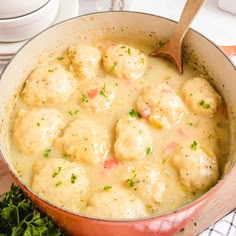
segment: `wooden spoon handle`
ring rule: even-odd
[[[185,35],[189,28],[189,27],[193,20],[196,15],[203,4],[205,0],[187,0],[187,1],[184,8],[178,23],[176,30],[175,36],[181,41],[182,41]]]

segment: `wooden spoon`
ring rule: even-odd
[[[184,37],[187,32],[192,21],[203,4],[205,0],[187,0],[179,21],[177,25],[176,30],[174,34],[171,38],[170,41],[161,48],[154,50],[151,54],[150,52],[150,56],[158,56],[166,58],[173,62],[176,66],[181,75],[183,73],[182,56],[182,42]]]

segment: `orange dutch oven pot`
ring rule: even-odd
[[[89,43],[95,40],[100,40],[105,37],[114,38],[131,38],[152,42],[154,47],[159,39],[169,39],[174,32],[177,23],[171,20],[153,15],[141,13],[129,12],[103,12],[77,17],[56,25],[41,33],[27,43],[16,55],[10,62],[2,73],[0,83],[0,147],[3,165],[9,170],[15,181],[27,194],[38,207],[55,221],[67,232],[71,235],[82,236],[121,236],[170,235],[179,230],[202,209],[223,184],[227,180],[227,176],[236,168],[235,164],[236,160],[235,149],[235,132],[232,130],[235,124],[236,104],[236,68],[223,50],[232,56],[235,52],[236,47],[219,47],[202,35],[193,30],[189,30],[184,41],[184,56],[193,62],[195,59],[200,69],[205,68],[210,76],[213,80],[213,84],[224,98],[227,105],[228,112],[231,123],[231,138],[230,151],[227,162],[227,170],[215,186],[198,199],[174,211],[159,215],[129,220],[107,220],[86,216],[61,209],[53,204],[42,199],[30,189],[30,187],[25,185],[14,170],[10,161],[9,150],[9,137],[7,137],[7,133],[9,118],[9,104],[16,92],[23,84],[25,79],[39,60],[51,54],[54,50],[63,51],[67,45],[76,42]]]

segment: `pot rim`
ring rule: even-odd
[[[55,205],[43,197],[34,192],[32,189],[23,182],[11,167],[7,160],[2,153],[0,148],[0,163],[3,162],[3,163],[14,177],[20,184],[24,188],[30,193],[31,193],[38,199],[51,207],[68,214],[76,217],[80,217],[85,219],[90,220],[100,221],[108,223],[130,223],[153,220],[157,218],[162,219],[166,217],[172,216],[178,213],[184,212],[187,209],[199,204],[205,200],[209,199],[209,197],[221,187],[227,178],[233,171],[236,167],[236,161],[224,176],[218,180],[216,184],[206,192],[198,198],[184,205],[173,210],[168,211],[160,214],[156,214],[149,216],[142,217],[129,219],[120,219],[100,218],[86,215],[68,210]],[[24,47],[40,35],[44,33],[54,27],[65,22],[72,21],[76,19],[95,15],[108,14],[118,14],[122,13],[127,14],[133,14],[146,15],[163,19],[170,22],[177,24],[178,22],[169,18],[149,13],[140,12],[132,11],[103,11],[97,12],[89,13],[64,20],[53,25],[42,31],[34,36],[25,43],[22,47],[18,49],[14,56],[11,58],[9,62],[4,68],[0,74],[0,81],[3,76],[5,71],[9,66],[14,59],[17,54],[24,49]],[[236,66],[230,59],[226,54],[218,45],[196,30],[190,27],[189,30],[199,35],[213,45],[216,49],[216,50],[220,51],[227,60],[236,71]]]

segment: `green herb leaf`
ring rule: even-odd
[[[144,64],[144,58],[141,58],[140,61],[141,64]]]
[[[146,153],[147,155],[151,153],[152,151],[151,147],[147,147],[146,149]]]
[[[84,102],[88,102],[88,99],[86,95],[84,94],[82,94],[82,101]]]
[[[198,145],[196,141],[194,140],[192,144],[191,143],[191,148],[192,150],[196,150],[197,149],[197,145]]]
[[[62,168],[60,167],[58,167],[58,170],[53,173],[52,176],[53,177],[55,178],[60,172]]]
[[[46,235],[61,236],[65,234],[57,227],[55,223],[51,220],[44,214],[37,209],[29,199],[18,186],[12,184],[9,191],[5,193],[1,196],[2,200],[0,203],[0,235],[5,236],[9,235],[20,236],[20,235],[29,236],[33,235],[36,236],[48,236]]]
[[[132,117],[136,117],[141,118],[142,117],[141,114],[133,109],[129,112],[129,115]]]
[[[58,181],[56,184],[56,187],[60,186],[62,183],[62,181]]]
[[[112,67],[110,68],[110,72],[114,72],[115,70],[116,65],[117,67],[117,62],[114,62]]]
[[[43,156],[46,158],[48,158],[51,151],[51,149],[46,149],[44,152]]]
[[[71,182],[73,185],[76,181],[77,177],[77,175],[76,175],[73,173],[72,173],[71,178]]]
[[[136,174],[131,178],[126,180],[126,181],[129,185],[130,187],[134,187],[135,185],[135,180],[134,180],[137,174]]]
[[[127,52],[130,56],[131,54],[131,50],[132,49],[128,48]]]
[[[53,69],[49,69],[48,72],[54,72],[54,70]]]
[[[106,91],[106,85],[105,82],[102,88],[99,93],[101,93],[99,94],[105,97],[107,97],[106,93],[105,95]]]
[[[57,57],[57,61],[58,60],[60,61],[64,59],[64,57]]]
[[[77,114],[79,111],[80,110],[76,110],[74,111],[68,111],[68,114],[72,116]]]
[[[206,109],[209,109],[211,107],[210,104],[205,103],[204,99],[203,101],[202,99],[199,103],[199,105]]]
[[[103,190],[108,191],[113,187],[111,186],[107,186],[109,185],[105,186],[104,186]]]
[[[69,155],[65,153],[64,155],[63,153],[63,158],[68,158],[69,156]]]

